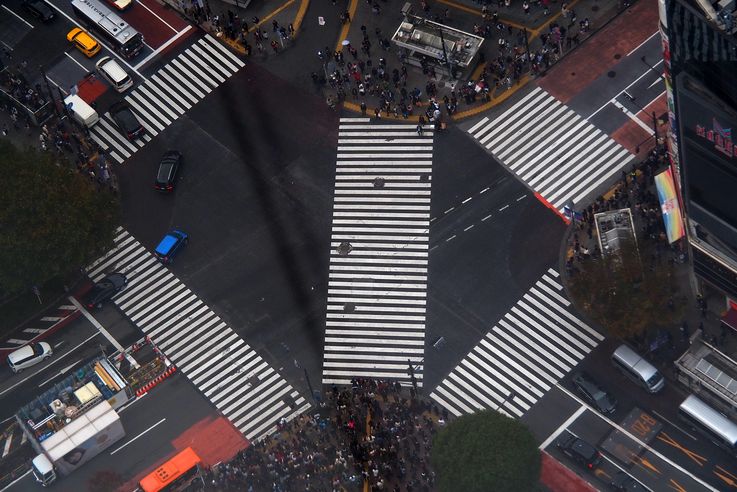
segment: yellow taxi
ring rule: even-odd
[[[67,40],[70,42],[86,56],[90,58],[96,55],[100,51],[101,47],[99,43],[90,35],[82,29],[78,27],[74,27],[67,35]]]

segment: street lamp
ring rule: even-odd
[[[656,149],[657,149],[659,142],[657,123],[657,119],[655,111],[652,111],[651,114],[654,134]],[[635,97],[631,96],[627,91],[623,91],[623,93],[628,100],[643,112],[647,112],[642,106],[635,102]]]

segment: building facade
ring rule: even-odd
[[[661,29],[665,64],[665,74],[671,132],[667,141],[673,174],[678,182],[679,198],[683,208],[688,238],[693,259],[694,272],[701,289],[721,293],[726,299],[725,308],[737,309],[737,134],[737,48],[737,37],[732,19],[735,2],[719,2],[714,9],[708,0],[659,0]]]

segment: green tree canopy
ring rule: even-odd
[[[664,328],[680,322],[685,306],[679,301],[678,284],[673,278],[674,270],[663,258],[655,254],[654,245],[649,241],[642,241],[639,245],[629,242],[624,242],[618,251],[606,255],[589,258],[577,264],[578,271],[570,278],[569,287],[578,307],[588,314],[590,318],[601,325],[614,337],[621,338],[643,335],[650,329]]]
[[[438,490],[452,492],[458,491],[473,492],[504,492],[508,491],[519,492],[537,490],[540,475],[541,459],[535,438],[524,424],[495,411],[486,410],[457,419],[438,432],[433,441],[431,452],[431,462],[436,473]]]
[[[112,194],[98,188],[85,177],[73,172],[67,165],[57,165],[52,155],[31,149],[20,150],[4,139],[0,144],[0,251],[0,294],[7,295],[17,293],[36,285],[42,285],[51,279],[77,270],[93,257],[111,246],[115,227],[119,223],[117,198]]]

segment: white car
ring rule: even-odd
[[[133,86],[133,80],[117,61],[109,56],[105,56],[99,60],[96,64],[97,71],[104,79],[108,81],[117,92],[121,93]]]
[[[53,353],[52,347],[47,342],[39,342],[26,345],[16,350],[9,354],[7,359],[10,367],[13,372],[17,373],[23,370],[51,357]]]

